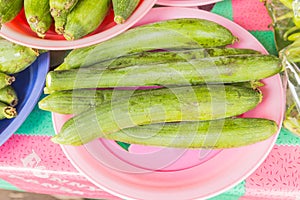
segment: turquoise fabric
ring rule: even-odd
[[[2,179],[0,179],[0,188],[6,190],[23,191],[19,189],[13,185],[6,181]]]
[[[211,11],[212,12],[216,14],[218,14],[231,20],[233,20],[233,14],[232,16],[233,11],[232,10],[232,4],[231,0],[225,0],[223,1],[222,1],[216,4]]]
[[[212,198],[208,199],[209,200],[236,200],[238,199],[245,194],[245,181],[243,181],[237,185],[231,189],[230,189],[223,193]]]
[[[269,53],[270,54],[275,55],[277,56],[278,54],[276,49],[274,37],[273,32],[269,31],[250,31],[250,32],[266,49]]]
[[[300,137],[297,136],[286,129],[284,128],[282,128],[280,133],[277,139],[276,144],[279,145],[300,145]]]
[[[25,121],[21,126],[16,132],[15,134],[35,135],[44,136],[51,136],[55,134],[52,122],[51,113],[46,111],[40,110],[38,107],[38,105],[36,105],[32,112],[30,114]],[[45,96],[43,94],[40,99]]]

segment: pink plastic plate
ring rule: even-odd
[[[131,145],[128,152],[122,149],[113,141],[102,139],[96,140],[85,145],[77,147],[69,146],[62,146],[65,153],[74,166],[92,182],[104,190],[122,198],[129,199],[163,200],[168,199],[176,200],[204,198],[208,198],[216,195],[234,186],[251,174],[264,160],[272,148],[278,135],[278,133],[267,140],[251,145],[245,147],[211,151],[207,150],[183,150],[168,148],[145,147],[140,145]],[[235,48],[249,48],[257,50],[263,53],[267,53],[263,46],[248,32],[233,22],[222,17],[208,12],[190,8],[172,7],[174,8],[153,8],[136,26],[162,20],[178,18],[201,18],[217,22],[231,30],[234,35],[238,36],[239,42],[233,45]],[[242,115],[242,117],[257,117],[271,119],[277,122],[279,129],[281,126],[285,102],[282,84],[279,75],[274,76],[261,81],[266,85],[261,88],[263,93],[263,101],[254,109]],[[53,123],[57,133],[63,124],[70,116],[55,114],[53,112]]]
[[[159,5],[170,6],[183,6],[187,7],[198,6],[206,5],[218,2],[223,0],[159,0],[155,3]]]
[[[153,6],[157,0],[141,0],[140,4],[132,15],[124,24],[118,25],[113,21],[114,14],[112,10],[108,14],[105,19],[95,31],[84,37],[73,41],[69,41],[65,40],[63,36],[55,33],[53,25],[50,29],[46,34],[44,39],[39,38],[30,28],[27,22],[25,16],[23,9],[16,18],[10,22],[3,25],[0,31],[0,35],[8,40],[22,45],[40,49],[57,50],[63,50],[79,48],[89,46],[98,43],[102,42],[115,36],[121,33],[129,28],[142,18]]]

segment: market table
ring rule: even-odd
[[[62,195],[104,199],[121,199],[100,189],[89,181],[73,167],[69,160],[65,156],[60,146],[51,142],[50,139],[54,132],[51,116],[50,112],[42,111],[36,106],[24,123],[8,141],[0,147],[0,188],[14,190],[18,190],[37,193]],[[258,167],[255,172],[234,187],[215,197],[211,198],[215,200],[238,199],[244,200],[259,199],[299,199],[300,195],[300,138],[282,128],[274,147],[262,165]],[[262,2],[258,0],[226,0],[216,4],[211,11],[232,20],[247,30],[261,42],[270,54],[277,55],[272,31],[270,28],[271,20]]]

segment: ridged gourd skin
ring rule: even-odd
[[[9,119],[13,118],[17,116],[17,112],[15,108],[4,103],[0,102],[0,120],[5,119]]]
[[[227,83],[242,82],[254,80],[260,80],[269,77],[282,71],[282,66],[277,57],[270,55],[236,55],[232,56],[223,56],[199,59],[192,59],[180,62],[169,62],[158,64],[138,65],[117,69],[106,70],[90,68],[84,68],[62,71],[52,71],[47,74],[45,92],[50,93],[61,90],[67,90],[85,88],[104,88],[125,87],[148,86],[167,86],[190,85],[195,85],[209,83]]]
[[[39,37],[44,38],[46,33],[49,29],[51,25],[53,20],[52,19],[50,12],[49,0],[24,0],[24,10],[26,19],[31,28]]]
[[[149,52],[147,51],[139,53],[135,53],[107,60],[94,64],[90,66],[80,66],[82,67],[94,68],[111,69],[122,68],[135,65],[158,64],[168,62],[175,62],[184,61],[192,59],[213,57],[231,55],[239,55],[260,54],[260,52],[250,49],[225,48],[197,48],[195,49],[175,50],[163,51],[159,51]],[[77,69],[79,66],[61,65],[55,69],[56,71],[61,70]]]
[[[141,0],[112,0],[113,7],[114,13],[114,21],[118,24],[123,24],[132,14],[138,5],[140,1]]]
[[[188,121],[200,121],[220,119],[238,115],[254,108],[262,101],[262,94],[250,88],[228,85],[205,85],[203,86],[192,86],[186,87],[166,88],[151,90],[146,94],[140,95],[134,95],[130,97],[114,101],[108,102],[99,107],[92,108],[68,120],[63,126],[59,134],[53,137],[52,141],[57,143],[69,145],[81,145],[108,134],[116,132],[122,129],[142,125],[153,123]]]
[[[12,20],[17,16],[23,7],[23,0],[0,0],[0,28],[1,26],[1,25],[11,21]]]
[[[101,106],[106,102],[117,99],[127,97],[133,95],[141,95],[148,92],[148,89],[140,90],[107,90],[78,89],[80,90],[75,90],[57,91],[50,94],[45,97],[39,101],[38,105],[40,109],[61,114],[78,114],[86,110],[97,106]],[[263,86],[262,82],[256,81],[252,82],[246,82],[236,83],[232,85],[256,89]]]
[[[10,75],[0,72],[0,89],[1,89],[7,86],[12,84],[15,80],[15,77],[12,75]]]
[[[195,148],[214,149],[233,148],[253,144],[267,139],[276,133],[278,129],[277,124],[271,120],[259,118],[228,118],[219,120],[192,122],[169,123],[159,124],[153,124],[133,127],[121,130],[115,133],[105,135],[103,138],[134,144],[163,147],[182,148]]]
[[[75,40],[81,38],[86,35],[92,32],[101,24],[108,13],[111,5],[111,0],[103,0],[99,1],[89,0],[82,0],[80,1],[79,1],[68,15],[64,30],[64,37],[68,40]]]
[[[18,101],[18,97],[16,92],[12,86],[7,86],[1,89],[0,90],[0,102],[1,102],[13,107],[17,105]]]
[[[78,0],[49,0],[50,12],[54,20],[55,29],[56,33],[61,34],[65,33],[64,32],[64,27],[67,20],[67,17],[68,15],[78,2]]]
[[[232,44],[236,41],[236,37],[226,28],[214,22],[201,19],[191,18],[190,19],[182,18],[181,19],[167,20],[136,27],[128,30],[108,40],[92,46],[72,50],[66,57],[62,65],[74,66],[79,67],[85,65],[91,65],[106,60],[133,53],[158,49],[175,49],[209,47],[218,47]]]
[[[39,55],[38,51],[31,48],[20,45],[13,43],[1,38],[0,41],[0,72],[3,72],[8,74],[12,74],[17,73],[25,69],[36,60],[38,55]]]
[[[49,111],[62,114],[77,114],[82,112],[86,110],[97,106],[101,106],[103,103],[111,101],[113,99],[117,99],[125,97],[132,94],[136,95],[140,94],[138,95],[149,92],[145,90],[136,90],[132,91],[128,90],[99,90],[82,89],[78,90],[57,91],[47,96],[40,100],[38,104],[40,109]]]

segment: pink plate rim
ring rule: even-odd
[[[73,41],[61,40],[48,40],[30,36],[22,34],[13,30],[4,24],[1,29],[0,36],[10,41],[15,43],[33,48],[39,49],[52,50],[67,50],[86,47],[102,42],[111,38],[125,31],[141,19],[155,4],[157,0],[145,0],[136,10],[128,20],[123,24],[118,24],[113,27],[99,33]]]
[[[175,6],[186,7],[201,6],[210,4],[215,3],[222,1],[223,0],[157,0],[156,4],[160,5],[169,6]]]
[[[217,155],[203,164],[184,170],[172,172],[154,172],[150,174],[132,174],[113,170],[97,161],[88,151],[88,145],[76,147],[70,146],[61,146],[64,152],[75,168],[85,176],[89,180],[100,188],[116,196],[127,199],[173,199],[173,200],[210,198],[219,194],[241,182],[258,168],[269,154],[274,145],[279,133],[284,115],[285,97],[280,77],[278,74],[263,80],[265,85],[262,89],[264,96],[263,102],[254,109],[244,115],[246,117],[262,117],[275,120],[278,125],[278,132],[267,140],[255,144],[242,147],[223,150]],[[171,7],[154,8],[140,21],[135,25],[139,25],[161,20],[188,17],[202,18],[214,21],[230,29],[241,40],[234,47],[252,48],[267,54],[265,48],[260,44],[256,38],[243,28],[231,21],[221,16],[209,12],[191,8]],[[52,113],[53,124],[56,134],[66,118],[62,115]]]

